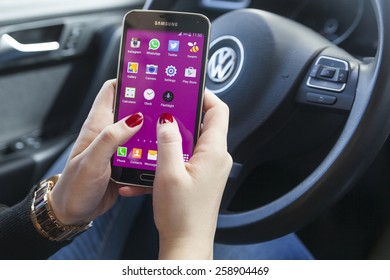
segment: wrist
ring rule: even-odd
[[[82,225],[88,222],[81,221],[79,215],[73,215],[69,213],[69,208],[71,208],[71,203],[67,203],[68,199],[65,198],[68,197],[68,192],[67,194],[69,188],[64,188],[63,184],[63,180],[60,178],[57,183],[57,187],[52,189],[52,191],[48,193],[48,199],[51,203],[51,205],[53,212],[56,217],[62,224],[67,225]]]
[[[159,247],[160,245],[159,255],[159,259],[190,259],[209,260],[213,259],[213,239],[193,238],[185,237],[187,238],[167,238],[169,239],[160,238]]]

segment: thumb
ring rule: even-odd
[[[136,113],[118,122],[106,127],[101,131],[97,137],[91,144],[88,148],[87,152],[88,156],[88,160],[93,163],[95,167],[106,167],[115,151],[116,151],[117,147],[121,145],[127,141],[141,128],[143,121],[143,115],[140,113]]]
[[[185,169],[183,158],[182,145],[182,139],[177,122],[175,120],[171,114],[167,113],[163,113],[160,117],[157,124],[157,133],[158,155],[158,159],[156,173],[156,177],[160,172],[166,176],[174,172],[181,171],[181,169]]]

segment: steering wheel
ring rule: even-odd
[[[217,242],[229,244],[242,244],[270,240],[297,230],[317,217],[341,198],[354,184],[375,158],[390,132],[390,32],[385,31],[390,24],[390,2],[386,0],[371,0],[375,11],[379,35],[378,50],[374,58],[359,60],[311,30],[293,21],[268,12],[252,9],[235,10],[222,16],[213,21],[206,86],[217,94],[230,108],[230,123],[228,139],[228,148],[236,163],[226,189],[219,217],[216,238]],[[227,206],[238,189],[242,187],[243,181],[236,178],[245,177],[246,166],[253,166],[287,155],[294,147],[283,133],[302,107],[314,113],[334,112],[345,117],[336,139],[321,161],[310,174],[287,192],[257,208],[238,212],[229,211]],[[291,131],[306,124],[301,121],[300,126],[290,127]]]

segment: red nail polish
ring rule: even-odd
[[[137,113],[132,115],[127,119],[126,118],[125,122],[128,126],[132,128],[137,126],[141,124],[143,120],[143,115],[141,113]]]
[[[173,117],[170,113],[165,113],[161,114],[161,115],[159,119],[159,123],[162,124],[169,123],[173,123],[174,120]]]

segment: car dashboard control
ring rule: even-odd
[[[356,89],[359,70],[357,63],[350,59],[337,58],[324,54],[318,57],[310,67],[302,83],[297,95],[296,100],[298,103],[310,106],[317,106],[329,110],[335,110],[348,111],[351,109],[355,96]]]
[[[321,56],[317,61],[310,73],[310,76],[307,81],[307,86],[320,89],[328,90],[336,92],[340,92],[344,90],[346,86],[347,81],[349,72],[349,66],[348,62],[341,60],[325,56]]]

